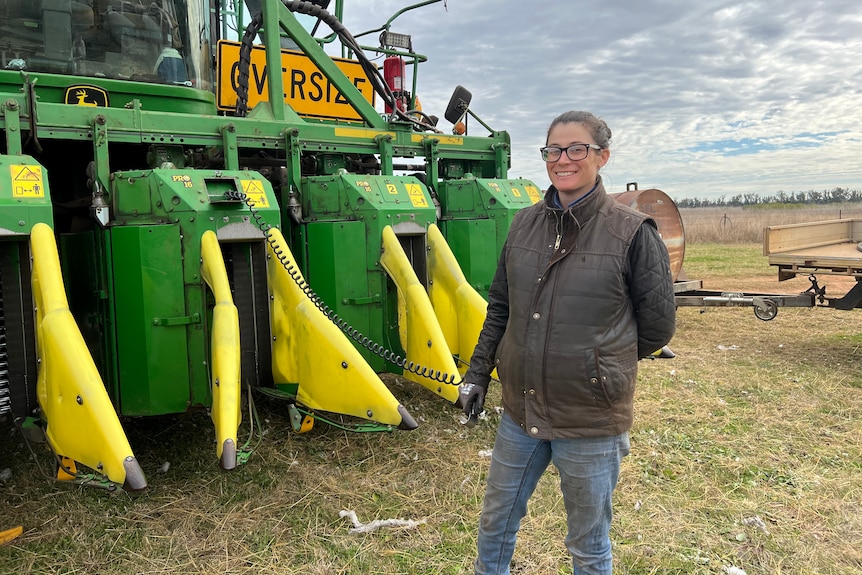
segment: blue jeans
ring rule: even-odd
[[[630,451],[628,432],[617,436],[595,438],[543,440],[530,437],[504,412],[498,429],[490,467],[478,534],[478,555],[474,565],[476,575],[508,575],[520,524],[527,511],[527,502],[551,460],[559,471],[561,489],[567,514],[568,532],[565,543],[573,559],[573,575],[609,575],[612,571],[612,558],[609,534],[612,515],[612,494],[617,482],[621,461]]]

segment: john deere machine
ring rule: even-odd
[[[121,425],[128,418],[210,409],[221,468],[233,469],[249,455],[237,441],[243,394],[254,392],[283,397],[297,433],[308,429],[315,420],[349,422],[356,429],[411,429],[418,425],[377,374],[400,373],[450,402],[457,402],[457,385],[485,317],[484,299],[506,231],[516,210],[539,199],[539,190],[530,181],[506,179],[511,147],[507,132],[491,130],[470,108],[470,92],[458,86],[443,116],[452,126],[444,132],[416,98],[418,72],[426,57],[413,51],[411,37],[389,29],[399,14],[440,0],[409,5],[376,29],[353,36],[341,23],[344,1],[211,0],[0,0],[0,359],[0,418],[39,424],[57,458],[58,474],[69,479],[92,477],[136,491],[147,483]],[[468,119],[480,132],[467,134]]]

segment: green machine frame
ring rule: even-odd
[[[307,2],[264,0],[247,4],[260,10],[250,22],[258,28],[242,38],[238,62],[217,62],[217,67],[248,78],[253,37],[292,41],[292,57],[303,57],[355,112],[355,118],[328,118],[298,113],[286,99],[285,75],[266,74],[266,97],[245,113],[240,93],[235,111],[218,107],[220,94],[185,84],[167,85],[69,73],[0,69],[0,270],[7,324],[31,309],[27,239],[35,225],[43,223],[53,228],[70,309],[118,416],[180,413],[194,407],[214,407],[212,331],[217,301],[202,275],[203,235],[216,234],[239,318],[241,383],[265,388],[288,382],[302,395],[302,382],[273,381],[267,267],[273,252],[289,251],[294,264],[322,303],[348,327],[398,355],[406,352],[399,331],[399,290],[381,263],[385,230],[392,229],[419,282],[428,288],[429,228],[438,226],[472,287],[486,295],[508,227],[517,210],[538,200],[540,192],[530,181],[506,179],[511,155],[508,132],[490,130],[480,135],[442,134],[422,113],[382,114],[323,47],[337,37],[313,38],[292,12],[299,9],[324,20],[334,16]],[[31,374],[35,368],[35,328],[22,319],[20,332],[7,347],[15,352],[15,382],[0,382],[0,409],[23,417],[37,414]],[[404,58],[413,69],[413,104],[418,67],[427,58],[408,49],[347,44],[342,55],[363,63],[363,50]],[[365,345],[356,348],[373,371],[399,371],[400,366]],[[263,47],[266,70],[280,70],[286,53],[281,41],[267,41]],[[39,191],[19,173],[27,166],[39,172]],[[288,246],[273,246],[267,230],[281,230]],[[380,29],[388,32],[394,18],[405,11],[440,0],[429,0],[401,10]],[[235,42],[213,19],[208,30]],[[373,85],[376,68],[365,59],[363,67]],[[104,94],[104,99],[81,95],[76,103],[69,100],[69,93]],[[13,400],[3,403],[3,389],[13,390]],[[342,0],[335,1],[334,17],[342,16]],[[219,13],[228,15],[230,6],[223,1]],[[237,23],[250,19],[235,11]]]

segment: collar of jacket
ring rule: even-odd
[[[547,190],[544,197],[545,204],[548,215],[557,217],[561,214],[570,214],[580,227],[596,214],[606,199],[607,195],[600,175],[599,174],[594,190],[572,206],[567,208],[558,208],[554,207],[554,198],[557,193],[556,189],[552,184]]]

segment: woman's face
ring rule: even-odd
[[[546,146],[560,148],[564,150],[557,161],[546,163],[548,175],[551,182],[561,195],[570,202],[582,196],[591,190],[595,183],[599,169],[607,163],[611,152],[606,149],[599,150],[589,149],[585,158],[573,161],[568,156],[564,149],[574,144],[596,144],[587,128],[582,123],[562,123],[556,125],[550,130]]]

